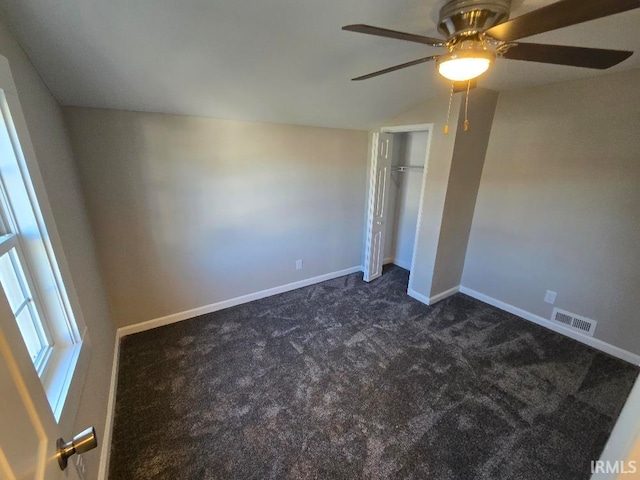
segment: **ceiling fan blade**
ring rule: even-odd
[[[352,79],[352,81],[358,81],[367,79],[398,70],[430,61],[435,59],[439,56],[434,55],[409,62],[391,67]]]
[[[403,40],[439,47],[438,46],[445,46],[445,41],[440,39],[392,30],[363,24],[355,24],[353,25],[349,25],[342,27],[342,30],[368,34],[372,35]]]
[[[634,53],[630,51],[613,50],[594,48],[526,43],[518,43],[511,47],[503,54],[503,58],[537,62],[597,69],[607,69],[623,61]]]
[[[573,25],[638,8],[640,8],[640,0],[563,0],[525,14],[488,29],[485,33],[492,38],[503,41],[512,41],[522,38]]]

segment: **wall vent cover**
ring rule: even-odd
[[[551,318],[552,321],[559,323],[578,332],[589,336],[593,336],[597,325],[597,321],[583,317],[579,315],[556,308],[554,308]]]

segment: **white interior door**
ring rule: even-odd
[[[45,395],[44,390],[33,365],[4,292],[0,288],[0,478],[10,480],[36,479],[57,480],[66,478],[58,465],[56,455],[56,441],[61,435]],[[71,478],[78,478],[72,473]]]
[[[385,227],[387,219],[387,209],[388,189],[393,148],[393,135],[389,133],[373,133],[373,142],[369,196],[369,201],[367,221],[367,231],[364,268],[364,280],[368,282],[380,276],[381,277],[384,257]]]

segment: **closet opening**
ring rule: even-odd
[[[387,127],[373,134],[369,189],[364,276],[365,281],[371,281],[382,275],[384,264],[394,264],[410,271],[408,289],[412,288],[412,272],[414,268],[416,245],[419,234],[421,212],[427,171],[432,124],[407,126]]]

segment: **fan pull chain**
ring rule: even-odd
[[[449,123],[451,108],[452,101],[454,90],[454,85],[452,82],[451,87],[450,96],[449,100],[448,109],[445,126],[444,127],[444,132],[443,132],[446,136],[449,132]]]
[[[468,105],[469,101],[470,83],[470,79],[468,82],[466,94],[465,107],[464,131],[469,131],[470,129],[470,125],[468,119]]]

